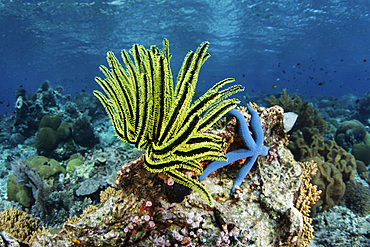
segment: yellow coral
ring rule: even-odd
[[[312,219],[310,218],[311,206],[317,202],[320,198],[321,191],[317,189],[317,186],[312,184],[311,181],[312,176],[317,173],[317,164],[313,161],[308,162],[300,163],[303,169],[303,173],[301,174],[301,178],[302,184],[299,191],[299,195],[295,207],[303,214],[303,228],[298,234],[296,240],[298,240],[290,245],[293,246],[308,246],[312,241],[314,237],[313,234]]]
[[[26,212],[10,208],[0,213],[0,228],[7,232],[16,238],[24,243],[28,244],[30,241],[34,233],[39,232],[41,230],[38,226],[38,222],[34,219],[28,214]]]
[[[108,187],[105,191],[101,191],[100,194],[100,202],[102,206],[110,197],[114,197],[120,195],[122,192],[122,190],[117,190],[112,187]]]

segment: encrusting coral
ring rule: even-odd
[[[321,191],[317,187],[311,183],[312,178],[317,172],[317,165],[314,161],[308,162],[300,163],[303,169],[303,173],[301,175],[301,179],[302,185],[300,186],[299,195],[296,202],[295,206],[303,216],[303,227],[301,223],[299,231],[294,233],[298,235],[291,235],[290,238],[292,243],[289,244],[289,246],[308,246],[309,243],[311,243],[314,237],[313,234],[314,230],[312,226],[312,218],[310,218],[311,206],[315,204],[320,198]]]
[[[107,96],[98,91],[94,91],[94,95],[99,99],[105,108],[117,135],[122,141],[133,143],[139,149],[146,149],[144,160],[144,165],[150,172],[163,173],[170,177],[175,181],[199,192],[207,199],[209,204],[212,205],[212,200],[204,186],[191,176],[186,175],[181,171],[190,170],[197,174],[202,173],[201,160],[221,160],[225,159],[221,146],[223,139],[205,131],[230,110],[234,108],[239,101],[235,99],[225,99],[230,95],[243,90],[242,86],[238,85],[219,91],[222,86],[235,80],[229,78],[217,83],[202,96],[192,104],[192,99],[194,94],[200,68],[210,55],[207,52],[208,42],[204,42],[196,51],[187,54],[177,77],[176,86],[173,90],[173,81],[170,66],[169,42],[164,38],[162,51],[153,46],[148,51],[142,45],[134,45],[130,52],[134,60],[132,61],[127,51],[122,50],[121,56],[126,66],[125,70],[120,64],[112,52],[108,52],[107,59],[111,70],[103,66],[99,66],[107,79],[96,77],[96,81],[103,89]]]

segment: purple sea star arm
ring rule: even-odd
[[[250,150],[244,149],[238,149],[240,150],[235,150],[231,152],[230,152],[225,155],[227,159],[226,161],[215,161],[213,162],[209,165],[207,167],[200,176],[199,179],[199,181],[201,181],[210,174],[216,170],[229,164],[235,161],[242,159],[241,157],[245,156],[244,158],[249,157],[244,155],[249,152],[250,152]]]
[[[242,167],[239,171],[235,180],[233,187],[231,191],[231,194],[232,196],[236,186],[240,186],[242,183],[245,177],[246,177],[253,166],[255,162],[258,157],[259,156],[255,155],[246,160]]]
[[[258,113],[249,105],[247,105],[248,110],[251,114],[251,117],[250,124],[252,128],[251,128],[254,135],[254,139],[256,143],[256,146],[259,147],[263,146],[264,137],[264,133],[262,127]],[[264,154],[267,155],[267,154],[268,153]],[[261,155],[263,155],[262,153]]]
[[[241,137],[242,135],[242,140],[245,145],[248,149],[254,149],[256,145],[249,131],[247,123],[244,117],[241,112],[235,109],[231,109],[227,114],[229,114],[233,116],[237,119],[239,128],[239,133]]]

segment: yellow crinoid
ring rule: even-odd
[[[123,141],[134,144],[139,149],[146,149],[144,161],[145,168],[152,172],[161,172],[169,176],[176,182],[195,190],[204,196],[209,204],[213,205],[211,197],[203,185],[196,179],[185,175],[184,170],[190,170],[199,175],[203,170],[199,162],[206,160],[221,160],[225,159],[222,147],[222,139],[218,136],[205,131],[238,103],[238,99],[225,99],[230,95],[243,90],[243,86],[237,85],[221,90],[219,89],[226,84],[235,81],[229,77],[217,83],[202,96],[192,103],[200,68],[210,55],[207,53],[208,42],[202,43],[196,52],[190,51],[185,58],[177,77],[175,89],[173,86],[173,80],[170,65],[169,41],[164,38],[162,51],[153,45],[149,50],[140,45],[135,44],[130,51],[133,61],[126,50],[122,50],[121,55],[126,68],[123,68],[112,52],[107,52],[107,60],[111,70],[102,65],[100,68],[106,77],[104,80],[98,77],[94,78],[105,92],[106,96],[98,91],[94,91],[94,95],[100,100],[112,122],[116,134]]]

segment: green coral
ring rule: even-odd
[[[48,114],[50,115],[45,115],[41,120],[39,125],[39,129],[46,127],[52,128],[52,129],[56,131],[60,124],[61,124],[61,120],[59,116],[54,114]]]
[[[43,156],[33,156],[26,160],[28,164],[31,168],[36,169],[37,173],[43,178],[48,178],[58,173],[66,173],[66,172],[65,168],[60,165],[59,162],[54,159],[49,159]]]
[[[49,115],[45,115],[40,122],[38,131],[35,137],[34,144],[38,151],[50,151],[54,150],[61,141],[67,141],[71,137],[72,133],[72,124],[61,120],[58,115],[51,114]]]
[[[72,133],[72,129],[73,125],[70,123],[63,121],[59,126],[57,129],[58,140],[66,140],[71,137]]]
[[[34,200],[32,195],[32,191],[31,188],[24,186],[20,185],[15,181],[14,176],[15,175],[11,175],[8,179],[7,184],[7,195],[9,200],[17,202],[26,207],[30,207]]]
[[[58,140],[58,134],[56,131],[49,127],[43,127],[41,128],[40,128],[35,137],[34,144],[37,150],[52,150],[57,146]]]
[[[198,99],[192,103],[200,69],[203,64],[210,56],[207,52],[208,42],[203,43],[195,52],[189,52],[185,58],[177,77],[175,89],[173,86],[173,79],[170,64],[169,42],[164,38],[162,51],[154,46],[147,50],[143,46],[135,44],[131,50],[132,60],[127,51],[122,50],[121,55],[126,68],[125,70],[111,51],[107,53],[107,59],[111,70],[103,66],[99,66],[107,79],[96,77],[96,81],[103,89],[106,95],[94,90],[94,95],[101,101],[111,119],[116,134],[123,141],[131,143],[140,149],[146,149],[144,160],[144,166],[151,172],[161,172],[167,175],[177,182],[197,191],[207,199],[208,203],[212,205],[212,199],[204,186],[195,179],[184,174],[182,170],[190,170],[198,174],[202,173],[201,160],[220,160],[225,159],[221,146],[223,142],[221,138],[205,131],[240,101],[233,99],[225,99],[231,95],[244,89],[239,84],[220,91],[221,87],[235,80],[229,78],[219,82]]]
[[[70,160],[69,160],[66,167],[66,171],[68,172],[72,172],[78,167],[82,164],[83,164],[83,161],[81,159],[75,158]]]
[[[370,165],[370,145],[366,145],[366,144],[362,142],[354,145],[351,153],[353,154],[356,159],[361,161],[365,163],[366,165]]]

